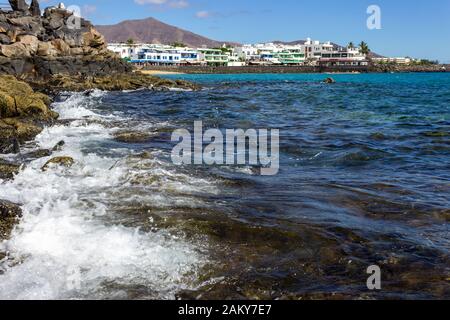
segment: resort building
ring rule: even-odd
[[[414,60],[410,58],[406,57],[394,57],[390,58],[384,57],[381,57],[377,58],[372,58],[372,61],[375,63],[390,63],[394,64],[407,65],[411,64]]]
[[[229,61],[229,55],[225,53],[220,49],[212,49],[200,48],[202,49],[198,49],[199,56],[201,61],[205,64],[209,66],[227,66]]]
[[[160,65],[173,65],[180,64],[182,59],[181,54],[175,50],[147,49],[143,49],[137,54],[137,58],[131,60],[132,63],[146,63]]]
[[[339,48],[328,52],[323,52],[320,59],[319,58],[318,64],[322,66],[367,66],[369,62],[364,54],[360,53],[359,48]]]
[[[198,48],[198,49],[157,44],[109,44],[107,48],[116,53],[122,58],[138,64],[167,65],[196,65],[219,66],[268,65],[299,65],[322,66],[365,66],[369,64],[366,56],[360,52],[360,48],[340,47],[329,42],[312,41],[309,37],[305,42],[294,45],[287,45],[279,43],[270,43],[248,44],[234,48],[227,47],[217,48]],[[407,58],[377,58],[374,62],[407,64],[412,61]]]

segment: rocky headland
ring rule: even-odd
[[[108,50],[104,38],[93,26],[90,22],[75,15],[63,7],[48,7],[41,13],[38,1],[34,1],[29,9],[24,0],[10,0],[11,7],[17,10],[6,12],[0,11],[0,73],[14,75],[25,79],[34,78],[46,78],[59,74],[84,75],[109,75],[113,73],[131,72],[131,67]]]

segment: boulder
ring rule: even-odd
[[[18,43],[24,44],[27,49],[28,52],[33,55],[37,52],[39,45],[40,42],[36,36],[32,35],[19,35],[17,38]]]
[[[58,53],[58,55],[62,56],[69,55],[70,53],[71,48],[70,47],[64,40],[60,39],[56,39],[52,41],[51,42],[52,45]]]
[[[58,52],[51,42],[39,42],[37,52],[36,52],[38,56],[50,57],[54,57],[57,56]]]
[[[49,97],[41,93],[37,93],[26,83],[18,80],[12,76],[0,76],[0,118],[3,118],[3,122],[21,128],[23,127],[19,121],[9,118],[21,117],[48,121],[56,119],[59,116],[49,108],[50,101]]]
[[[334,78],[329,77],[327,78],[323,81],[323,82],[327,84],[333,84],[337,82],[333,79]]]
[[[47,171],[50,167],[50,166],[55,165],[59,166],[70,167],[75,163],[73,158],[69,157],[65,156],[67,157],[57,157],[53,158],[46,162],[44,166],[40,169],[43,171]]]
[[[41,11],[39,3],[37,0],[32,0],[30,8],[30,13],[34,16],[40,17],[41,15]]]
[[[106,42],[104,37],[98,31],[93,28],[89,28],[91,29],[87,32],[83,33],[82,38],[83,36],[83,44],[85,47],[98,48],[102,48],[106,47]]]
[[[9,3],[13,11],[21,11],[23,12],[29,10],[29,8],[25,0],[9,0]]]
[[[20,217],[22,217],[22,211],[19,205],[13,203],[9,201],[0,200],[0,241],[8,238],[15,225]]]
[[[21,43],[12,43],[14,44],[6,45],[0,45],[0,55],[2,55],[9,58],[20,57],[24,58],[29,57],[31,57],[30,47],[28,47]]]

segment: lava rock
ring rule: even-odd
[[[42,168],[41,167],[42,171],[47,171],[51,165],[55,165],[67,167],[71,167],[75,162],[73,158],[69,157],[55,157],[46,162],[46,163]]]
[[[8,238],[15,225],[20,217],[22,217],[22,211],[19,205],[13,203],[5,200],[0,200],[0,241]]]
[[[61,151],[64,145],[65,145],[65,141],[62,140],[60,141],[53,147],[52,151],[56,152],[57,151]]]
[[[36,16],[40,17],[41,15],[41,11],[39,3],[37,0],[32,0],[30,8],[30,14],[31,12],[32,16]]]
[[[20,152],[20,145],[18,139],[15,137],[5,140],[0,140],[0,154],[16,154]]]
[[[119,142],[128,143],[144,143],[150,141],[152,137],[153,136],[149,134],[144,132],[130,131],[126,131],[124,132],[119,132],[114,135],[114,139]]]
[[[9,180],[13,179],[16,174],[18,174],[21,166],[18,164],[8,162],[0,159],[0,179],[7,180]]]
[[[25,0],[9,0],[9,3],[13,11],[21,11],[23,12],[29,10],[29,8]]]

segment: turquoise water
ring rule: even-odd
[[[205,128],[280,128],[281,157],[280,172],[276,177],[262,177],[220,167],[186,168],[215,178],[226,179],[230,185],[220,194],[211,199],[212,211],[225,217],[226,226],[221,222],[211,222],[212,235],[229,250],[234,247],[246,257],[240,262],[238,284],[255,283],[253,290],[263,290],[257,286],[274,288],[275,295],[329,294],[335,292],[353,296],[372,294],[365,287],[365,268],[371,264],[380,265],[385,273],[384,290],[377,296],[414,297],[448,296],[448,282],[450,238],[449,228],[450,200],[450,74],[342,74],[330,75],[338,82],[330,86],[320,82],[329,75],[317,74],[196,75],[170,76],[200,83],[205,86],[204,91],[174,95],[139,93],[123,98],[141,102],[139,116],[166,121],[175,127],[192,128],[193,121],[202,119]],[[161,145],[168,150],[174,145],[165,142]],[[251,272],[242,274],[248,267]]]
[[[63,120],[37,137],[37,148],[51,148],[60,140],[67,142],[58,155],[74,157],[76,164],[70,169],[39,170],[48,158],[34,160],[13,182],[2,182],[2,198],[24,204],[24,219],[9,241],[1,247],[12,257],[0,264],[0,296],[8,298],[108,298],[149,299],[155,298],[246,299],[395,298],[449,298],[450,236],[450,73],[440,74],[355,74],[331,75],[337,82],[331,85],[323,84],[324,74],[192,75],[170,76],[200,83],[204,89],[196,92],[156,92],[148,90],[131,92],[76,94],[54,105]],[[183,128],[193,131],[193,122],[202,120],[204,128],[280,129],[280,170],[277,176],[260,176],[258,167],[247,165],[239,166],[173,165],[170,155],[175,143],[171,142],[172,131]],[[377,264],[382,270],[382,291],[368,291],[366,268]],[[134,142],[116,139],[117,132],[137,131],[151,136]],[[75,275],[79,277],[81,287],[68,290],[65,283]]]

